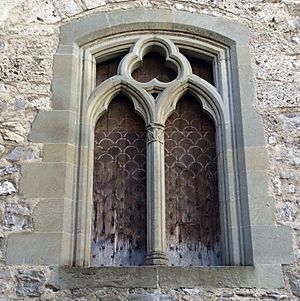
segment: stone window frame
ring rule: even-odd
[[[89,265],[90,251],[92,196],[93,136],[93,123],[107,107],[113,96],[120,92],[129,96],[138,112],[142,112],[141,103],[136,99],[147,99],[142,91],[135,88],[128,80],[121,77],[104,82],[99,89],[95,87],[95,70],[97,59],[112,57],[131,47],[144,34],[168,36],[179,48],[213,57],[216,89],[206,82],[189,76],[187,81],[178,82],[164,102],[169,105],[169,113],[175,109],[176,103],[184,91],[190,91],[196,95],[206,111],[218,121],[217,133],[220,211],[223,262],[224,266],[205,268],[155,267],[141,267],[149,273],[155,273],[160,284],[172,287],[210,285],[219,286],[278,287],[283,286],[282,265],[293,262],[292,239],[290,227],[275,227],[274,200],[268,194],[268,164],[262,120],[254,108],[255,90],[249,51],[249,36],[246,28],[239,23],[207,15],[161,9],[147,9],[137,8],[123,11],[99,12],[61,26],[59,47],[54,57],[52,111],[39,113],[33,124],[29,139],[34,142],[43,144],[43,161],[39,163],[23,163],[20,184],[20,192],[24,198],[38,198],[39,202],[35,209],[33,217],[36,232],[11,234],[8,239],[7,264],[34,264],[63,265],[84,267]],[[84,274],[73,268],[58,268],[56,280],[67,273],[70,280],[66,286],[73,287],[75,278],[80,277],[79,286],[85,283]],[[116,275],[134,275],[138,268],[92,268],[92,275],[101,276],[113,269]],[[143,278],[134,277],[136,286],[142,286]],[[99,99],[108,100],[99,106]],[[256,189],[259,185],[267,188],[263,190]],[[176,280],[170,276],[178,272]],[[189,70],[186,65],[182,70]]]

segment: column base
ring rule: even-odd
[[[166,255],[164,253],[160,252],[151,252],[151,253],[147,255],[146,260],[146,265],[167,265],[168,263],[168,259]]]

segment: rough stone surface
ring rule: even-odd
[[[6,216],[5,220],[6,224],[6,229],[9,230],[13,231],[18,230],[22,230],[29,229],[31,226],[31,211],[29,207],[24,204],[20,203],[16,204],[8,204],[6,208]]]
[[[37,159],[39,159],[40,154],[40,150],[36,147],[31,146],[25,147],[17,146],[7,155],[6,159],[13,162],[20,161],[31,161]]]
[[[0,2],[0,170],[0,300],[82,300],[177,300],[181,301],[208,300],[288,300],[295,301],[300,298],[300,137],[300,96],[299,92],[300,80],[300,5],[298,0],[226,0],[222,1],[214,0],[93,0],[6,0]],[[43,268],[30,266],[14,267],[5,267],[5,253],[8,235],[12,232],[33,231],[31,203],[38,202],[33,199],[25,200],[16,192],[21,175],[19,165],[27,161],[42,161],[42,150],[40,145],[31,143],[28,139],[32,123],[38,111],[48,111],[52,109],[51,92],[53,57],[58,44],[60,24],[100,11],[124,10],[131,7],[158,7],[202,13],[240,22],[249,28],[252,65],[255,71],[256,97],[255,105],[263,119],[269,158],[269,192],[276,200],[276,225],[289,225],[293,228],[294,248],[297,258],[295,263],[284,267],[285,287],[279,290],[249,289],[241,288],[229,289],[196,288],[168,289],[118,289],[114,288],[65,290],[59,290],[48,284],[48,266]]]
[[[18,296],[39,297],[43,293],[46,279],[45,275],[42,271],[34,270],[29,271],[25,270],[19,270],[17,276],[16,274],[17,282],[16,292]]]
[[[15,166],[7,166],[7,167],[0,169],[0,177],[3,176],[10,174],[11,174],[18,171],[17,167]]]
[[[4,181],[3,183],[0,183],[0,195],[8,195],[13,193],[16,192],[16,188],[15,188],[14,184],[8,181]]]

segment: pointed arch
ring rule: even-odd
[[[192,93],[198,100],[202,104],[203,109],[213,118],[216,128],[225,123],[226,117],[226,112],[224,108],[224,103],[221,96],[216,89],[216,88],[206,81],[202,79],[195,75],[189,75],[185,80],[176,82],[162,92],[157,101],[157,117],[158,121],[164,124],[166,120],[170,115],[176,108],[177,103],[182,96],[187,92]]]
[[[132,82],[123,76],[116,75],[106,80],[95,88],[89,97],[86,104],[86,120],[89,124],[94,125],[103,112],[107,110],[109,105],[111,101],[117,94],[122,93],[131,99],[133,103],[135,110],[141,115],[147,125],[154,117],[154,101],[153,97],[138,86],[133,84]]]

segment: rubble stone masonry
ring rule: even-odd
[[[193,0],[187,1],[155,0],[0,0],[0,300],[81,300],[133,300],[165,301],[178,300],[186,301],[203,300],[300,300],[300,57],[300,2],[296,0]],[[52,111],[51,90],[53,58],[59,42],[59,26],[72,20],[101,11],[122,10],[133,7],[161,8],[201,13],[239,22],[249,28],[252,66],[255,73],[256,97],[254,105],[263,119],[269,162],[269,181],[268,194],[275,198],[276,206],[276,224],[290,226],[293,230],[295,263],[284,266],[285,288],[275,290],[238,288],[234,289],[197,288],[165,289],[114,288],[59,290],[50,284],[50,266],[9,266],[5,265],[7,237],[14,232],[31,232],[35,230],[32,215],[40,199],[24,199],[19,193],[19,183],[22,176],[20,166],[25,162],[40,162],[43,157],[43,145],[30,142],[28,138],[32,123],[35,119],[38,111]]]

